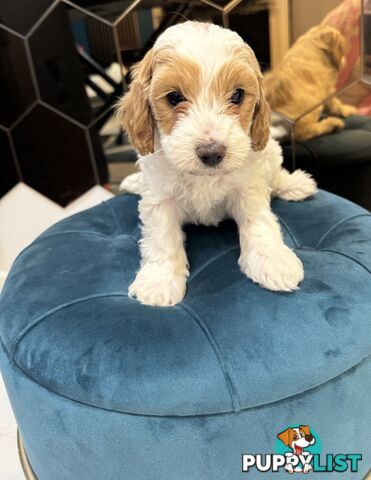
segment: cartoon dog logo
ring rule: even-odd
[[[309,455],[309,452],[305,452],[305,449],[310,446],[315,444],[316,440],[310,431],[310,427],[306,425],[301,425],[296,428],[288,428],[284,431],[278,434],[277,437],[287,446],[292,450],[292,455],[301,456],[305,456]],[[312,465],[309,463],[305,463],[303,468],[299,467],[294,468],[292,464],[288,463],[285,468],[289,473],[300,472],[307,473],[312,469]]]

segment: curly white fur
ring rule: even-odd
[[[187,22],[167,30],[157,41],[155,49],[165,43],[181,53],[185,50],[201,65],[204,81],[204,87],[197,101],[175,125],[170,134],[164,134],[156,125],[154,153],[139,157],[140,172],[125,179],[122,184],[123,189],[142,195],[139,205],[142,232],[140,246],[142,259],[140,270],[129,289],[129,294],[145,304],[161,306],[173,305],[182,301],[186,291],[186,280],[189,272],[182,227],[185,223],[216,225],[228,216],[234,218],[238,225],[241,249],[239,264],[242,271],[253,281],[266,288],[277,291],[291,291],[297,288],[304,275],[302,263],[292,250],[284,244],[278,221],[270,208],[270,196],[277,196],[286,200],[302,200],[316,192],[316,183],[306,172],[297,171],[292,174],[282,168],[282,149],[272,138],[261,151],[253,151],[250,129],[244,129],[238,117],[218,112],[218,102],[208,95],[208,80],[216,70],[216,64],[223,62],[230,53],[230,44],[244,44],[237,34],[216,26]],[[216,167],[204,166],[194,153],[198,143],[218,140],[226,146],[227,154],[221,164]]]

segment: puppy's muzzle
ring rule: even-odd
[[[207,144],[203,144],[197,147],[196,150],[197,155],[202,162],[207,166],[214,167],[220,163],[223,159],[226,151],[226,147],[222,144],[217,142]]]

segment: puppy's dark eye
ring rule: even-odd
[[[244,90],[239,88],[240,89],[236,89],[230,99],[230,102],[237,105],[241,104],[244,98],[245,94]]]
[[[185,101],[185,99],[183,95],[179,92],[178,91],[174,91],[167,94],[167,99],[170,105],[174,107],[178,105],[180,103]]]

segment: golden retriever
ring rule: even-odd
[[[329,133],[344,127],[344,122],[340,117],[346,117],[356,112],[355,107],[342,103],[337,97],[331,97],[336,91],[336,82],[339,70],[344,60],[345,39],[337,29],[325,26],[316,26],[300,37],[286,54],[280,64],[274,70],[267,73],[264,79],[264,87],[267,99],[272,110],[296,121],[294,127],[294,139],[300,142],[306,141],[317,136]],[[321,118],[324,110],[330,115],[325,118]],[[303,116],[304,112],[310,112]],[[324,99],[328,100],[321,104]]]

